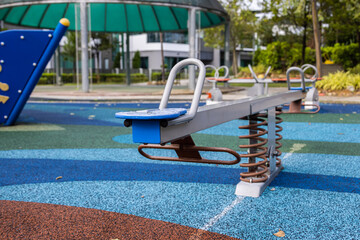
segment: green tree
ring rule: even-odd
[[[122,53],[118,52],[117,53],[114,60],[113,66],[114,70],[116,68],[120,68],[120,64],[121,54]]]
[[[100,52],[104,50],[111,49],[113,48],[115,44],[113,44],[114,42],[112,39],[111,34],[99,32],[92,32],[91,36],[90,43],[92,50],[93,57],[95,58],[95,64],[96,62],[95,70],[97,82],[101,81],[100,80],[99,68],[100,70],[99,61]]]
[[[353,42],[360,42],[360,2],[357,0],[322,0],[320,3],[319,16],[324,22],[328,24],[328,27],[326,31],[324,31],[325,35],[325,40],[327,45],[331,46],[337,43],[342,43],[349,44]]]
[[[76,36],[75,32],[72,32],[68,31],[66,36],[67,38],[67,40],[64,46],[63,47],[62,53],[65,59],[72,62],[73,73],[76,73]],[[73,82],[76,82],[76,74],[73,74]],[[78,39],[80,42],[80,39],[78,35]]]
[[[135,69],[139,69],[141,66],[141,61],[140,52],[138,51],[136,51],[132,60],[132,68]]]
[[[297,43],[301,43],[302,45],[301,53],[302,55],[301,59],[302,63],[305,63],[306,53],[305,49],[306,49],[309,34],[308,33],[310,27],[311,29],[311,21],[310,0],[272,0],[268,1],[263,1],[264,11],[268,11],[272,13],[272,18],[263,20],[264,21],[270,22],[272,26],[276,26],[278,30],[277,32],[284,32],[284,35],[276,35],[274,40],[282,42],[285,41],[289,42],[291,44]],[[265,30],[272,33],[271,29],[265,27]],[[260,27],[261,31],[264,27]],[[271,42],[266,42],[267,45]],[[260,35],[261,38],[264,34]],[[263,23],[260,25],[264,25]]]
[[[232,66],[233,72],[236,76],[238,67],[237,64],[237,56],[236,49],[239,45],[246,46],[252,46],[253,38],[254,34],[256,30],[256,19],[255,14],[248,9],[248,7],[243,0],[238,1],[234,0],[227,0],[222,2],[226,11],[228,12],[230,21],[230,46],[232,53],[233,57]],[[205,46],[217,48],[224,45],[224,27],[222,26],[206,29],[204,31],[204,36]]]

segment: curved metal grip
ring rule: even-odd
[[[165,109],[167,106],[171,92],[176,76],[177,72],[178,72],[184,67],[188,65],[195,65],[199,67],[199,72],[196,87],[194,93],[193,99],[189,111],[184,115],[176,119],[176,123],[180,123],[182,122],[189,121],[194,118],[197,111],[205,79],[206,73],[204,64],[200,60],[192,58],[187,59],[183,60],[176,64],[171,70],[167,81],[161,101],[159,107],[160,110]]]
[[[227,78],[229,74],[229,69],[228,67],[224,65],[219,67],[219,68],[214,67],[216,66],[210,65],[205,65],[205,68],[211,68],[215,71],[214,76],[215,79],[214,80]],[[220,77],[220,72],[219,74],[220,69],[224,69],[224,75]],[[207,81],[212,82],[213,82],[213,79],[208,80],[207,78]]]
[[[259,81],[257,77],[257,76],[253,70],[251,65],[249,63],[248,67],[253,77],[257,84],[258,82],[259,84]]]
[[[306,90],[305,85],[305,80],[304,73],[303,69],[302,69],[298,67],[290,67],[287,71],[286,73],[288,89],[289,90],[291,89],[291,85],[290,74],[291,71],[296,71],[300,73],[301,77],[301,87],[303,92],[307,91]]]
[[[301,68],[303,71],[305,73],[307,69],[311,68],[313,69],[315,73],[314,74],[311,78],[312,79],[316,80],[318,77],[319,76],[317,68],[313,65],[309,64],[305,64],[301,66]]]
[[[261,80],[265,80],[270,71],[272,67],[270,66],[269,66],[265,74],[263,79]]]
[[[218,71],[216,67],[212,65],[205,65],[205,69],[208,68],[210,68],[214,70],[214,78],[218,78],[219,73],[218,72]]]
[[[217,70],[218,72],[218,77],[221,78],[228,78],[229,74],[229,68],[227,66],[223,65],[224,66],[220,66]],[[220,69],[224,69],[225,70],[224,75],[225,76],[220,77],[219,75],[220,75],[219,71]]]

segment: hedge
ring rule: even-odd
[[[348,45],[338,44],[336,44],[332,47],[326,47],[322,48],[323,57],[324,56],[331,58],[336,64],[340,64],[346,70],[350,70],[350,68],[354,68],[356,65],[360,63],[360,51],[359,44],[357,43],[352,43]]]
[[[341,90],[352,89],[356,91],[360,90],[360,74],[355,74],[348,72],[339,71],[333,74],[329,74],[328,76],[324,76],[322,80],[317,82],[316,83],[316,88],[328,91],[337,91]]]
[[[272,66],[272,69],[279,69],[284,70],[292,66],[298,66],[301,64],[302,54],[302,45],[296,43],[291,45],[290,43],[286,42],[274,42],[267,45],[266,50],[262,50],[258,49],[255,53],[254,58],[254,65],[261,64],[267,66]],[[315,50],[308,47],[306,47],[305,52],[305,63],[310,64],[315,64]]]
[[[126,75],[125,73],[121,73],[119,74],[99,74],[99,82],[97,79],[97,75],[93,74],[90,78],[92,78],[94,84],[95,83],[116,83],[125,84],[126,82]],[[55,73],[43,73],[39,81],[39,84],[52,84],[55,80]],[[132,84],[133,83],[145,82],[149,80],[148,79],[146,75],[138,73],[135,73],[130,75]],[[62,77],[62,83],[66,84],[67,83],[76,83],[76,78],[74,81],[74,74],[70,73],[71,74],[65,74],[65,73],[61,75]],[[81,79],[81,74],[80,77]]]
[[[275,42],[268,44],[266,49],[262,50],[258,49],[255,53],[254,58],[254,65],[262,64],[266,66],[272,66],[272,69],[276,70],[280,69],[284,71],[289,67],[294,66],[298,66],[301,64],[302,54],[302,45],[297,43],[291,45],[290,43],[286,42]],[[320,50],[322,50],[323,61],[332,59],[336,64],[340,64],[345,70],[350,70],[350,68],[354,68],[356,65],[360,63],[360,48],[358,43],[354,43],[347,45],[339,44],[329,47],[324,47]],[[306,47],[305,52],[305,63],[310,64],[316,64],[315,54],[315,50],[308,47]]]

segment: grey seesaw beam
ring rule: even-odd
[[[287,92],[268,95],[241,99],[239,100],[223,102],[216,104],[203,106],[199,107],[195,116],[190,122],[178,123],[181,121],[181,117],[168,122],[168,127],[160,127],[160,143],[163,144],[178,139],[180,139],[193,133],[233,120],[258,113],[262,111],[294,101],[304,98],[304,93],[301,91],[285,91]]]

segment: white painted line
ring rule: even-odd
[[[203,230],[207,231],[208,229],[214,225],[230,211],[246,197],[242,196],[237,196],[235,200],[222,211],[222,212],[211,219],[210,218],[209,222],[202,227],[201,230]]]
[[[299,151],[307,145],[305,144],[301,144],[295,143],[290,150],[290,152],[285,154],[286,155],[282,158],[285,159],[289,157],[295,152]]]
[[[231,204],[224,208],[224,210],[219,214],[210,219],[208,222],[193,235],[188,239],[190,240],[196,240],[201,239],[201,236],[202,234],[213,226],[230,211],[238,204],[244,200],[245,198],[245,196],[237,196],[233,202]]]

